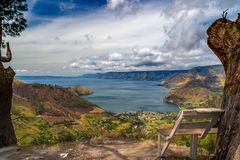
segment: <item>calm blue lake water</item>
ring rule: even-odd
[[[159,82],[149,81],[133,81],[119,80],[99,79],[91,78],[69,77],[36,77],[18,76],[17,79],[22,80],[28,83],[33,83],[54,84],[59,85],[64,87],[75,86],[77,85],[84,86],[92,90],[94,94],[87,96],[83,97],[91,102],[96,104],[109,111],[115,112],[136,111],[150,111],[173,112],[178,112],[179,110],[176,105],[168,104],[163,102],[164,97],[168,94],[168,89],[161,86],[158,86]]]

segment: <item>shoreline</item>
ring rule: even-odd
[[[89,96],[92,96],[95,95],[96,91],[92,89],[92,88],[88,86],[87,88],[91,88],[91,94],[77,94],[81,97],[91,102],[92,103],[96,104],[102,108],[106,111],[109,111],[114,113],[129,112],[145,112],[145,111],[146,110],[146,112],[150,111],[150,112],[179,112],[180,109],[178,105],[174,103],[168,103],[165,99],[169,94],[169,87],[168,87],[165,85],[158,85],[162,83],[158,81],[140,80],[135,80],[117,79],[112,79],[94,78],[88,78],[74,77],[76,78],[83,79],[87,79],[106,80],[113,80],[113,81],[117,80],[122,81],[143,82],[153,82],[158,84],[154,84],[159,87],[164,87],[162,88],[166,89],[166,92],[160,100],[162,101],[160,103],[159,101],[159,106],[164,106],[168,107],[168,105],[171,105],[177,109],[173,111],[172,109],[166,109],[166,111],[158,110],[158,109],[155,111],[155,109],[149,109],[151,110],[146,109],[136,109],[141,107],[134,107],[133,106],[133,110],[117,111],[113,111],[116,109],[107,109],[110,107],[107,107],[102,104],[97,104],[97,102],[96,101],[92,101],[91,98],[89,100]],[[78,86],[80,87],[84,86],[84,88],[86,88],[84,84],[80,85],[75,85],[77,84],[66,86],[62,86],[60,83],[60,85],[56,82],[55,81],[55,79],[60,79],[60,82],[62,77],[56,77],[52,76],[52,79],[53,77],[54,81],[51,81],[51,79],[48,81],[40,82],[38,82],[42,80],[38,78],[41,76],[31,76],[31,79],[29,80],[28,81],[28,76],[21,76],[20,80],[25,82],[26,83],[31,84],[36,83],[40,84],[53,85],[65,88],[70,88]],[[156,105],[156,101],[152,104]],[[27,79],[24,79],[24,77],[27,78]],[[45,75],[44,77],[41,77],[44,79]],[[20,78],[18,77],[17,77],[18,79]],[[63,78],[66,79],[66,78],[67,77]],[[160,88],[159,88],[160,90],[162,89]],[[159,97],[161,97],[160,94]],[[35,77],[36,79],[33,78]],[[111,107],[111,104],[110,105]],[[150,105],[151,107],[151,104]]]

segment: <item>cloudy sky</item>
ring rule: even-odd
[[[11,64],[15,69],[18,75],[78,75],[89,73],[116,71],[157,70],[187,69],[196,66],[219,64],[218,60],[208,47],[206,43],[207,36],[205,31],[215,19],[220,18],[223,10],[229,9],[228,18],[235,19],[238,11],[240,13],[240,0],[50,0],[29,0],[29,11],[25,14],[28,21],[28,28],[22,33],[21,37],[15,38],[6,38],[10,41],[14,58]]]

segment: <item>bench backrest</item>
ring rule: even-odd
[[[224,110],[215,108],[200,108],[202,109],[183,110],[179,113],[178,118],[169,136],[169,138],[173,138],[178,129],[184,129],[186,132],[191,129],[202,129],[201,137],[202,139],[206,137],[207,133],[212,129],[210,128],[218,127],[216,126],[220,117],[223,112],[224,114]],[[192,119],[201,119],[201,121],[191,122],[183,122],[184,120],[188,121]]]

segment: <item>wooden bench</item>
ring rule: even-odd
[[[198,108],[200,109],[184,110],[180,111],[178,115],[177,119],[172,129],[157,129],[158,135],[158,158],[160,158],[161,159],[164,155],[175,135],[192,135],[191,137],[190,150],[190,158],[192,159],[196,159],[197,155],[197,146],[198,136],[199,134],[201,139],[204,139],[208,133],[217,133],[217,125],[220,117],[224,110],[215,108]],[[163,137],[166,141],[166,143],[162,149],[161,146],[161,137]],[[189,122],[189,120],[194,120],[192,119],[196,119],[195,122]]]

